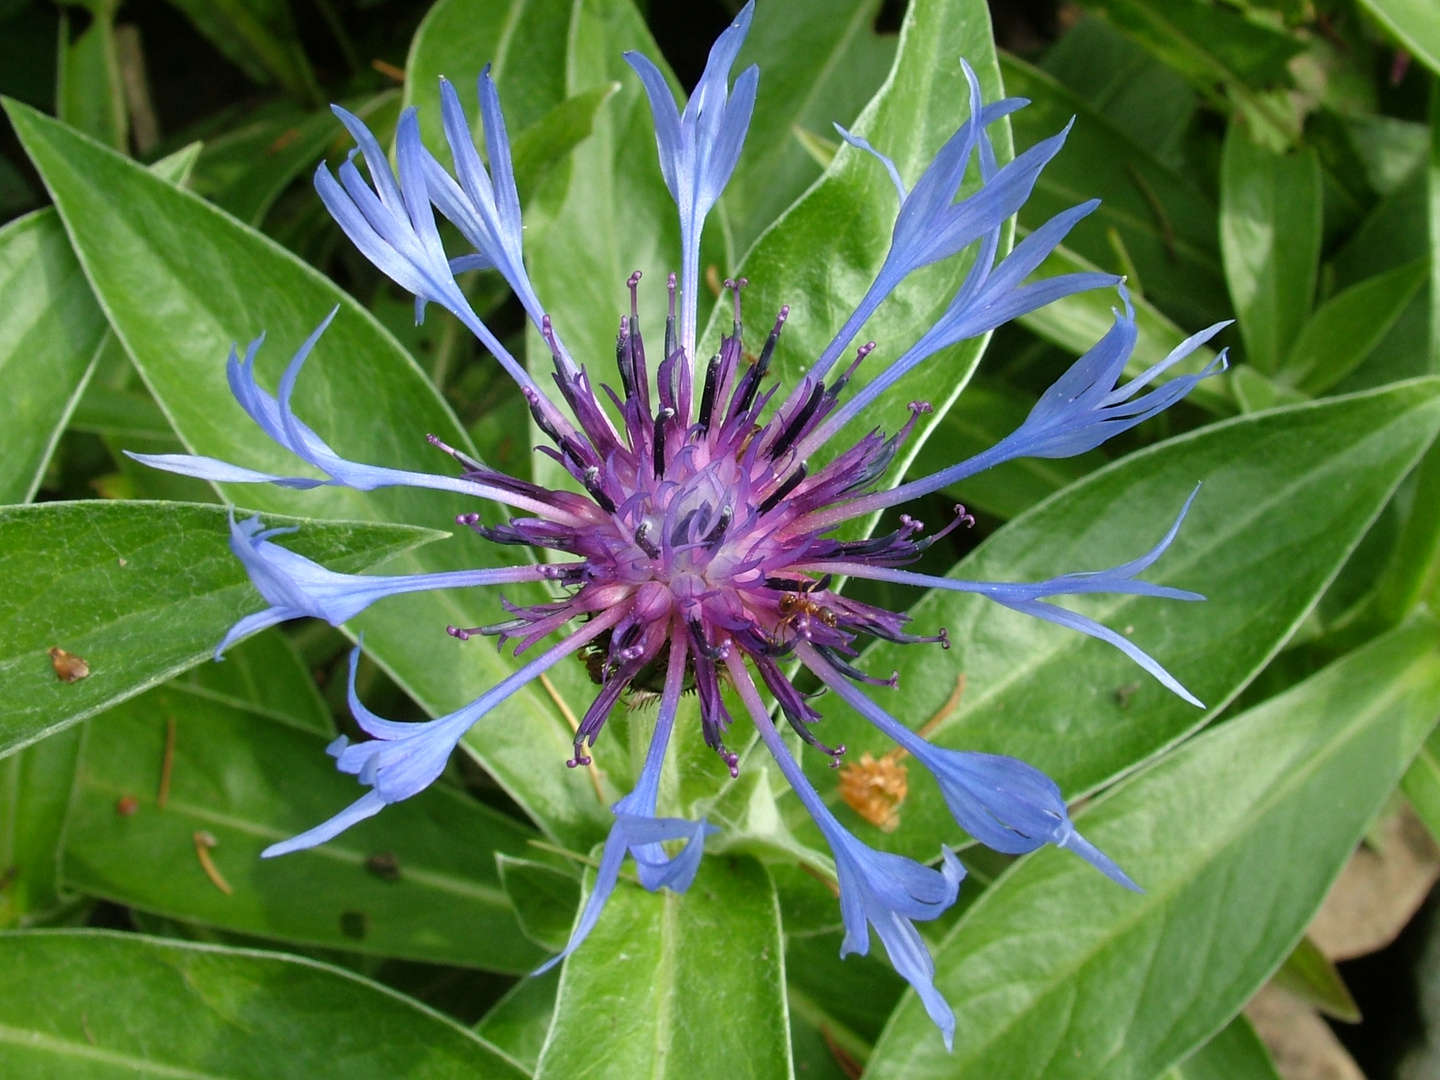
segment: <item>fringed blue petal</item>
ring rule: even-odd
[[[824,803],[776,730],[742,661],[732,655],[726,661],[731,678],[761,737],[796,794],[826,838],[835,859],[845,937],[840,955],[869,952],[869,927],[873,926],[897,971],[912,985],[950,1048],[955,1024],[952,1010],[934,985],[934,963],[913,922],[936,919],[955,903],[966,870],[950,850],[942,847],[942,865],[938,871],[897,854],[875,851],[849,833]]]
[[[1016,855],[1031,852],[1048,843],[1071,849],[1119,884],[1136,891],[1142,891],[1115,863],[1077,833],[1059,788],[1046,774],[1015,757],[953,750],[936,747],[889,715],[809,647],[796,650],[807,667],[830,688],[924,765],[935,776],[954,819],[975,839],[997,851]]]

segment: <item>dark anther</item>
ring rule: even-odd
[[[583,471],[582,482],[589,493],[602,510],[607,513],[613,513],[616,509],[616,505],[599,483],[600,475],[600,470],[598,466],[590,466]]]
[[[781,456],[800,436],[822,402],[825,389],[823,382],[816,384],[807,400],[791,419],[769,452],[770,459],[774,460]]]
[[[775,507],[792,492],[806,478],[808,471],[807,463],[801,462],[792,474],[762,502],[758,509],[758,513],[763,515]]]
[[[472,634],[472,630],[459,628],[452,625],[446,627],[446,633],[459,640],[464,641],[468,640]]]
[[[527,391],[526,396],[531,414],[540,430],[558,446],[562,441],[558,431],[545,416],[540,406],[539,396],[532,391]]]
[[[661,554],[660,549],[648,538],[652,527],[648,521],[643,521],[635,531],[634,538],[637,545],[651,558],[658,558]]]
[[[781,307],[774,325],[763,347],[756,366],[759,368],[761,377],[767,371],[782,329],[788,317],[789,309],[787,305]]]
[[[667,288],[669,297],[665,333],[665,353],[666,359],[675,353],[677,346],[676,319],[676,274],[670,273],[667,280]]]
[[[658,412],[654,428],[653,458],[654,476],[658,479],[664,477],[665,467],[665,438],[668,421],[675,416],[675,409],[667,407]]]
[[[726,643],[712,645],[707,642],[703,625],[699,619],[692,618],[686,621],[696,650],[704,657],[712,660],[725,658],[729,651]]]
[[[474,512],[458,515],[455,519],[457,525],[466,526],[473,526],[479,523],[480,519],[480,515]]]
[[[869,341],[858,348],[855,359],[836,381],[827,393],[832,400],[838,398],[841,393],[865,358],[877,347],[875,341]]]
[[[938,640],[943,650],[950,650],[951,644],[948,629],[944,627],[940,627],[937,633]]]
[[[625,398],[630,398],[633,394],[633,376],[632,378],[628,318],[622,314],[616,341],[616,363],[619,373]]]
[[[732,509],[727,505],[720,512],[717,522],[701,542],[708,548],[712,548],[722,540],[732,519]]]
[[[702,433],[708,432],[714,407],[719,365],[721,357],[718,352],[712,357],[707,366],[698,419],[698,425]]]

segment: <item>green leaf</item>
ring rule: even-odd
[[[1198,96],[1179,74],[1100,18],[1086,17],[1065,32],[1044,54],[1039,63],[1043,69],[1105,116],[1107,121],[1172,169],[1183,171],[1186,165],[1186,134],[1198,106]]]
[[[1360,1023],[1362,1018],[1359,1008],[1335,965],[1307,935],[1297,945],[1273,976],[1274,983],[1314,1006],[1322,1013],[1348,1023]]]
[[[572,4],[566,0],[439,0],[429,10],[414,35],[407,60],[404,105],[418,107],[423,141],[448,168],[452,161],[441,123],[439,81],[442,75],[453,84],[467,110],[478,145],[483,146],[483,130],[475,98],[477,76],[488,63],[498,88],[511,137],[525,131],[572,94],[592,90],[600,80],[567,90],[566,59]]]
[[[1163,1080],[1281,1080],[1266,1048],[1249,1022],[1242,1016],[1238,1016],[1192,1055],[1166,1073]]]
[[[123,153],[129,146],[129,118],[122,82],[114,23],[116,3],[99,4],[88,26],[73,41],[69,41],[69,18],[63,18],[61,25],[61,46],[58,53],[56,112],[61,121]]]
[[[277,199],[298,176],[315,166],[330,147],[337,151],[348,144],[330,108],[306,112],[287,102],[275,102],[205,144],[193,189],[240,220],[258,228]],[[398,94],[392,89],[360,99],[343,102],[349,110],[373,126],[379,116],[394,107]]]
[[[33,498],[65,425],[85,388],[104,340],[105,322],[53,207],[31,213],[0,228],[0,291],[7,297],[0,309],[0,384],[7,388],[7,421],[0,425],[0,504],[25,502]],[[188,147],[154,164],[153,172],[178,184],[188,174],[197,147]]]
[[[329,738],[172,684],[117,706],[89,723],[67,828],[62,875],[71,888],[174,918],[282,941],[511,972],[528,971],[546,954],[524,937],[495,865],[496,852],[528,853],[531,830],[441,784],[398,804],[319,848],[274,859],[260,859],[261,849],[318,824],[365,792],[353,777],[338,772],[324,750]],[[220,877],[212,880],[197,853],[202,832],[216,842],[206,855]]]
[[[888,249],[897,210],[896,192],[883,167],[867,154],[845,144],[820,179],[754,244],[740,269],[750,281],[744,300],[751,326],[764,326],[783,303],[791,310],[771,368],[782,388],[794,388],[849,316],[878,272]],[[976,71],[986,101],[1003,96],[987,6],[975,0],[916,0],[907,10],[894,65],[885,83],[856,120],[854,130],[892,158],[905,182],[913,184],[968,113],[969,93],[958,59],[964,56]],[[967,253],[905,280],[859,333],[855,342],[876,339],[882,347],[860,370],[852,387],[878,374],[933,322],[956,293],[974,256]],[[908,400],[929,400],[936,412],[923,419],[896,459],[894,475],[900,476],[937,421],[957,398],[979,359],[989,335],[943,351],[897,382],[872,408],[873,422],[898,426]],[[1013,156],[1008,125],[1000,121],[988,128],[1000,163]],[[730,314],[716,311],[705,337],[715,343]],[[961,193],[973,192],[977,177],[970,176]],[[1009,250],[1008,228],[999,254]]]
[[[1437,22],[1433,6],[1426,0],[1359,0],[1363,7],[1401,42],[1406,49],[1434,72],[1440,72],[1440,26]]]
[[[9,584],[0,599],[0,674],[6,688],[6,711],[0,719],[0,753],[8,753],[165,680],[208,657],[227,629],[242,616],[262,607],[239,562],[229,550],[225,511],[220,508],[182,504],[97,501],[0,508],[0,576]],[[308,522],[291,544],[295,550],[338,571],[357,572],[433,537],[424,530],[398,525]],[[69,684],[60,680],[48,649],[58,648],[85,660],[90,674]]]
[[[774,888],[765,869],[755,860],[707,858],[684,896],[665,890],[652,894],[621,878],[596,928],[564,965],[554,1019],[536,1074],[537,1080],[572,1077],[661,1080],[702,1076],[790,1078],[782,935]],[[593,886],[593,874],[587,874],[587,889]]]
[[[513,906],[522,931],[532,940],[551,952],[560,952],[568,942],[579,901],[579,884],[575,876],[543,863],[500,854],[497,859],[500,880]]]
[[[1432,731],[1423,744],[1402,780],[1401,787],[1404,794],[1433,837],[1440,843],[1440,731]]]
[[[896,50],[896,36],[875,34],[873,28],[880,0],[792,0],[788,3],[760,5],[735,67],[737,72],[757,63],[762,73],[744,153],[728,185],[721,205],[732,251],[741,252],[819,176],[825,164],[818,165],[802,141],[807,136],[834,140],[834,122],[848,127],[885,79]]]
[[[886,962],[876,956],[840,958],[841,930],[822,934],[790,935],[786,945],[787,988],[797,1072],[805,1077],[842,1075],[840,1062],[863,1067],[886,1019],[907,986]]]
[[[956,1046],[951,1056],[911,992],[896,1011],[869,1064],[874,1080],[969,1075],[1038,1078],[1085,1075],[1151,1078],[1181,1060],[1229,1020],[1292,948],[1432,724],[1440,702],[1440,666],[1435,623],[1424,622],[1386,635],[1289,691],[1196,739],[1102,798],[1077,821],[1086,837],[1117,860],[1147,891],[1141,895],[1122,890],[1071,853],[1051,847],[1021,861],[970,909],[936,952],[937,986],[957,1010]]]
[[[64,1076],[69,1080],[103,1080],[119,1076],[183,1077],[187,1080],[419,1080],[517,1080],[526,1075],[487,1043],[434,1011],[381,986],[327,965],[272,953],[163,941],[134,934],[90,930],[0,934],[0,1070],[11,1076]]]
[[[1247,358],[1261,373],[1272,374],[1293,347],[1310,312],[1314,296],[1320,253],[1322,218],[1321,176],[1318,157],[1311,148],[1284,157],[1253,143],[1240,123],[1232,123],[1227,131],[1221,165],[1220,235],[1226,275],[1245,344]]]
[[[1304,325],[1279,374],[1284,381],[1313,395],[1325,392],[1365,361],[1390,331],[1430,276],[1429,259],[1421,259],[1372,277],[1333,296],[1319,307]]]
[[[130,163],[22,106],[10,105],[15,124],[46,179],[89,279],[110,321],[177,434],[195,452],[267,471],[292,474],[298,463],[245,416],[225,383],[224,358],[232,344],[269,332],[257,363],[263,380],[274,380],[304,338],[338,304],[338,313],[309,361],[296,391],[296,412],[342,455],[360,461],[425,471],[449,471],[449,464],[423,439],[427,431],[464,450],[469,439],[424,373],[364,308],[289,252],[194,196],[159,183]],[[393,598],[355,618],[350,627],[365,632],[367,649],[425,709],[436,715],[461,707],[513,670],[514,662],[483,640],[461,645],[445,634],[444,627],[485,625],[504,617],[494,591],[467,590]],[[589,846],[610,817],[585,776],[562,766],[571,753],[571,731],[540,686],[520,690],[467,734],[465,745],[541,827],[571,845]],[[264,512],[449,525],[459,513],[476,510],[475,499],[401,487],[362,492],[331,486],[301,493],[259,483],[233,492],[246,505]],[[514,551],[467,536],[388,566],[391,573],[497,565],[517,557]],[[540,596],[539,590],[506,589],[511,601]]]
[[[533,193],[552,169],[580,143],[591,135],[598,112],[621,86],[612,82],[570,97],[555,106],[513,140],[512,151],[517,191],[522,203],[528,204]]]
[[[1063,572],[1101,569],[1140,556],[1162,537],[1194,484],[1204,484],[1173,545],[1143,577],[1150,581],[1198,591],[1208,598],[1197,603],[1115,596],[1076,598],[1064,603],[1129,636],[1209,706],[1203,713],[1164,688],[1113,646],[1002,608],[980,597],[936,591],[926,594],[909,610],[918,634],[948,626],[952,647],[875,645],[862,654],[859,666],[871,672],[899,672],[902,694],[875,691],[876,701],[910,726],[919,729],[944,709],[962,673],[967,687],[957,707],[937,719],[927,734],[938,746],[1015,755],[1048,772],[1071,798],[1130,770],[1221,711],[1281,648],[1310,611],[1440,426],[1440,380],[1424,379],[1373,392],[1239,417],[1140,451],[1087,477],[1003,527],[954,569],[955,576],[984,581],[1035,581]],[[839,805],[836,773],[810,754],[806,771],[864,840],[875,846],[926,859],[958,831],[931,776],[912,763],[899,830],[885,834]],[[859,716],[831,699],[819,737],[848,746],[850,758],[888,752],[892,745]]]
[[[1214,205],[1185,178],[1158,162],[1148,150],[1114,127],[1102,114],[1044,72],[1008,55],[1001,55],[1001,68],[1008,94],[1029,98],[1032,103],[1011,116],[1017,151],[1022,151],[1059,131],[1074,117],[1076,122],[1061,153],[1046,167],[1019,215],[1020,227],[1031,231],[1056,214],[1091,198],[1101,197],[1101,206],[1067,235],[1066,246],[1098,266],[1121,273],[1108,232],[1115,229],[1133,260],[1147,297],[1188,325],[1203,325],[1227,316],[1229,307],[1217,244],[1217,214]],[[1106,308],[1113,306],[1113,298],[1106,297]]]
[[[1199,0],[1082,0],[1082,6],[1100,15],[1151,52],[1214,103],[1226,108],[1232,100],[1252,122],[1268,128],[1272,138],[1293,138],[1297,133],[1295,119],[1277,97],[1259,92],[1274,87],[1287,87],[1292,83],[1286,62],[1305,49],[1302,42],[1278,29],[1249,20],[1234,11]]]
[[[170,0],[217,49],[261,84],[277,83],[295,98],[318,104],[323,96],[297,35],[287,0]]]
[[[105,322],[54,211],[47,207],[0,228],[0,287],[7,299],[0,307],[0,377],[7,391],[7,419],[0,427],[0,503],[24,502],[32,498],[85,381],[105,330]]]
[[[0,927],[23,925],[45,917],[63,904],[59,884],[60,843],[80,745],[80,728],[73,728],[18,751],[0,762],[0,881]]]
[[[180,685],[191,694],[252,711],[329,738],[335,735],[334,718],[316,686],[314,679],[284,633],[273,627],[228,649],[223,662],[201,664],[182,676]]]
[[[552,1021],[561,971],[556,968],[542,975],[523,979],[493,1007],[475,1027],[476,1033],[493,1044],[533,1074]]]

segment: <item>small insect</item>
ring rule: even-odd
[[[58,647],[53,647],[48,650],[56,676],[64,683],[73,683],[90,675],[89,663],[83,658]]]
[[[393,883],[399,881],[401,877],[401,868],[397,857],[391,852],[381,852],[369,856],[366,860],[364,866],[367,871],[382,880]]]
[[[815,595],[826,591],[830,582],[830,575],[818,581],[805,581],[794,591],[786,591],[778,601],[777,608],[781,618],[772,631],[772,641],[778,645],[784,644],[783,635],[787,632],[803,632],[804,622],[813,619],[833,629],[839,624],[839,615],[831,609],[813,599]]]
[[[139,810],[139,801],[137,797],[132,794],[128,794],[120,796],[115,805],[115,811],[119,816],[126,817],[132,816]]]
[[[644,708],[658,702],[663,693],[669,655],[668,644],[663,647],[656,657],[633,677],[623,699],[628,709],[633,710]],[[576,653],[586,668],[592,682],[602,686],[608,672],[611,635],[607,630]],[[682,693],[693,693],[696,689],[693,660],[687,655],[686,672]]]

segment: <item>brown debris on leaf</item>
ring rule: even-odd
[[[70,653],[57,646],[48,650],[56,676],[63,682],[69,684],[88,677],[90,673],[88,662],[83,658]]]

